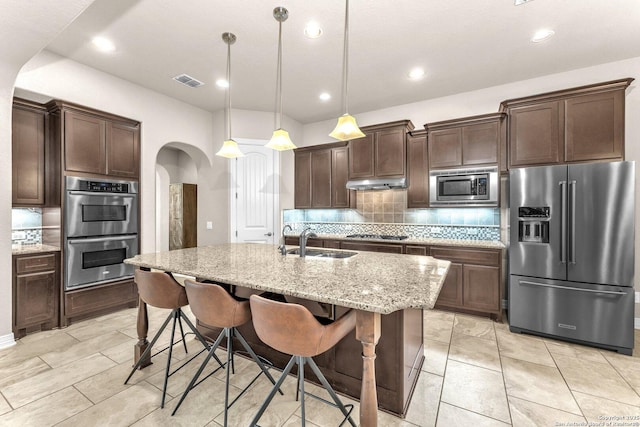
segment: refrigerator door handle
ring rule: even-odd
[[[576,182],[577,181],[573,180],[568,183],[569,187],[570,197],[571,198],[570,203],[570,237],[569,260],[569,264],[576,264],[576,214],[575,210],[576,204]]]
[[[626,295],[626,293],[622,291],[614,291],[596,290],[579,288],[575,287],[563,286],[548,284],[534,282],[522,280],[518,280],[520,284],[530,285],[544,287],[554,288],[579,291],[592,293],[607,294],[622,295]]]
[[[561,228],[560,232],[561,240],[561,249],[560,262],[564,264],[567,262],[567,181],[560,181],[559,185],[561,190]]]

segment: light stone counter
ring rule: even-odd
[[[51,245],[39,244],[33,245],[18,245],[12,246],[12,255],[20,255],[35,254],[49,252],[60,252],[60,247]]]
[[[410,237],[404,240],[381,239],[367,238],[348,238],[342,234],[334,234],[320,233],[317,237],[323,239],[339,240],[353,242],[363,241],[364,242],[372,242],[392,244],[407,244],[420,245],[443,246],[468,247],[475,248],[498,249],[503,249],[506,247],[504,243],[497,241],[462,239],[423,238],[416,238]],[[298,234],[288,234],[285,236],[298,238]]]
[[[262,244],[224,244],[210,246],[139,255],[124,261],[128,264],[178,273],[254,289],[274,292],[375,313],[386,314],[409,308],[433,308],[449,268],[450,262],[422,256],[366,252],[362,251],[350,258],[334,259],[311,257],[302,258],[296,255],[282,256],[275,246]]]

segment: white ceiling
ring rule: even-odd
[[[342,113],[340,97],[344,15],[344,0],[237,0],[227,1],[201,0],[97,0],[46,48],[51,51],[210,111],[224,109],[224,91],[215,85],[215,80],[225,76],[226,45],[221,38],[222,32],[234,32],[239,40],[232,46],[232,96],[234,108],[265,111],[274,111],[278,24],[272,16],[273,7],[285,6],[291,15],[283,25],[283,113],[303,124],[335,117]],[[351,114],[443,96],[627,58],[640,56],[640,0],[534,0],[516,7],[511,0],[351,0],[349,101]],[[113,40],[117,47],[116,53],[106,54],[94,50],[89,40],[96,35],[103,35]],[[304,25],[311,20],[319,22],[324,32],[320,39],[308,39],[303,34]],[[543,27],[554,29],[556,36],[545,42],[536,44],[529,42],[533,32]],[[191,88],[173,81],[171,77],[184,73],[207,83],[199,88]],[[421,82],[407,79],[408,70],[417,66],[423,67],[428,74]],[[325,90],[334,96],[329,102],[321,102],[317,96]]]

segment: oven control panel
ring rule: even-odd
[[[118,193],[129,193],[129,184],[125,183],[113,182],[89,181],[83,180],[79,182],[81,191],[101,192]]]

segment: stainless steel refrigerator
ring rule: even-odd
[[[567,340],[614,350],[626,354],[631,354],[634,343],[634,202],[635,162],[611,162],[514,169],[510,171],[509,319],[511,332],[525,332]]]

